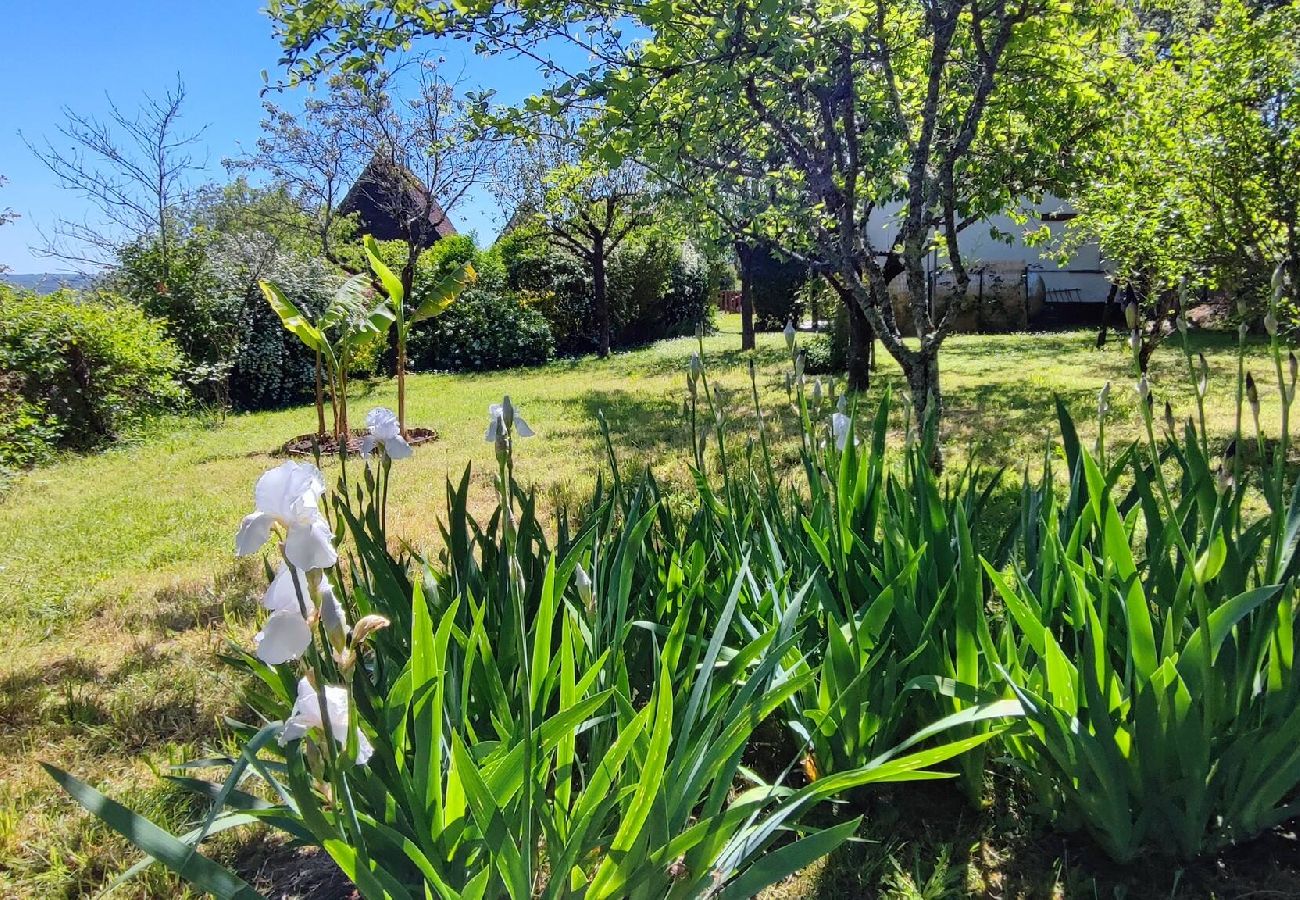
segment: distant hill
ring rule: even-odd
[[[95,276],[75,273],[41,273],[25,274],[3,273],[0,277],[0,281],[16,287],[35,291],[40,294],[48,294],[64,287],[76,289],[83,289],[91,287]]]

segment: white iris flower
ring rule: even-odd
[[[493,443],[511,433],[522,438],[528,438],[535,434],[524,419],[516,411],[508,395],[505,395],[501,404],[491,404],[488,409],[490,422],[485,435],[485,442]]]
[[[255,488],[255,511],[243,519],[236,537],[236,552],[239,557],[255,553],[269,540],[272,526],[280,526],[284,531],[284,554],[287,561],[297,569],[307,570],[332,566],[337,560],[331,529],[319,510],[319,498],[325,488],[323,476],[314,465],[289,461],[264,473],[259,479]]]
[[[402,438],[400,426],[397,416],[388,408],[376,407],[367,414],[366,421],[369,433],[361,438],[360,451],[363,458],[368,456],[378,447],[382,447],[385,454],[392,460],[409,458],[414,453],[409,444]]]
[[[292,569],[288,566],[281,566],[272,580],[261,602],[263,607],[273,613],[279,611],[290,611],[302,616],[304,610],[309,617],[314,612],[314,605],[310,595],[309,586],[306,574],[301,570]]]
[[[282,746],[290,741],[300,739],[313,730],[323,730],[324,726],[319,696],[316,690],[305,677],[298,682],[297,698],[290,717],[286,722],[279,737],[279,742]],[[346,744],[349,736],[349,701],[346,689],[340,686],[328,685],[323,689],[332,735],[341,746]],[[357,762],[362,765],[367,762],[374,750],[365,734],[359,728],[355,730],[358,745]]]
[[[281,609],[271,614],[263,625],[263,629],[255,636],[256,652],[257,658],[269,665],[279,665],[301,657],[311,643],[311,627],[297,610]]]
[[[837,403],[836,410],[831,416],[832,433],[837,450],[842,452],[845,448],[849,437],[852,432],[852,424],[850,416],[846,413],[847,405],[845,396],[841,395]],[[856,436],[853,437],[855,447],[859,442]]]
[[[280,567],[261,601],[263,607],[272,612],[255,638],[257,658],[270,665],[277,665],[300,658],[311,644],[311,622],[315,615],[315,605],[311,597],[306,573],[287,566]],[[324,585],[321,590],[322,601],[329,586]]]
[[[321,621],[328,639],[336,653],[341,653],[346,645],[347,638],[350,630],[345,611],[331,588],[328,584],[322,584],[320,589]]]

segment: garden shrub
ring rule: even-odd
[[[690,333],[705,316],[710,296],[712,274],[709,262],[690,242],[653,231],[629,238],[609,259],[607,273],[613,347],[630,347]],[[507,287],[544,316],[552,329],[558,353],[567,354],[594,352],[599,346],[599,318],[595,312],[590,273],[583,261],[548,240],[543,233],[524,231],[508,235],[498,242]]]
[[[829,330],[814,335],[806,344],[806,371],[810,374],[826,374],[841,375],[847,371],[849,335],[848,311],[842,302],[834,301],[835,305]]]
[[[113,289],[142,308],[147,314],[164,323],[167,333],[191,366],[209,366],[225,362],[231,357],[239,343],[240,296],[230,291],[209,262],[210,242],[199,236],[173,242],[165,254],[158,240],[139,241],[120,250],[118,264],[108,281]]]
[[[465,291],[445,313],[413,332],[408,349],[413,368],[417,370],[478,371],[542,364],[554,356],[554,344],[548,322],[539,312],[526,306],[511,294],[475,287]]]
[[[707,260],[688,242],[675,240],[653,233],[645,239],[631,241],[617,252],[610,262],[609,285],[614,345],[626,347],[691,333],[704,316],[709,292],[709,274]]]
[[[283,328],[277,315],[268,305],[258,285],[259,280],[274,282],[291,302],[313,318],[325,309],[338,278],[323,261],[280,248],[271,236],[254,232],[224,238],[214,242],[209,256],[217,291],[227,294],[237,311],[235,347],[225,369],[228,402],[235,410],[250,411],[281,408],[308,400],[315,394],[315,355]],[[361,374],[373,374],[377,363],[379,347],[366,358]]]
[[[0,478],[16,470],[35,465],[48,457],[57,443],[59,434],[58,421],[48,414],[41,403],[27,400],[22,393],[23,378],[15,373],[0,372]]]
[[[185,396],[176,380],[182,361],[176,347],[166,336],[164,326],[127,301],[110,293],[81,294],[67,289],[45,296],[0,285],[0,405],[5,419],[2,456],[11,464],[25,464],[36,461],[51,448],[89,449],[111,441],[162,409],[175,409]]]
[[[784,257],[770,245],[762,244],[751,250],[750,273],[756,330],[781,330],[789,320],[801,320],[804,310],[801,288],[809,277],[809,269],[802,262]]]
[[[551,242],[539,231],[522,229],[505,235],[497,242],[496,249],[505,272],[505,287],[521,298],[524,303],[544,316],[551,330],[558,354],[573,355],[595,351],[599,345],[595,329],[590,273],[576,256]]]
[[[419,256],[411,298],[406,303],[408,310],[419,308],[430,290],[447,276],[469,263],[476,272],[475,286],[460,296],[443,315],[420,322],[411,329],[407,350],[410,367],[415,370],[487,370],[539,364],[550,359],[555,350],[546,321],[506,289],[506,270],[496,249],[479,250],[472,236],[458,234],[440,239]],[[389,241],[376,244],[380,261],[399,274],[406,260],[406,245],[399,241]],[[391,372],[396,360],[391,338],[387,346],[373,348],[383,358],[378,367]]]

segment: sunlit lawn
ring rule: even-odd
[[[147,766],[197,754],[220,737],[219,716],[238,709],[237,683],[215,658],[227,638],[248,639],[258,570],[233,560],[233,531],[251,505],[252,484],[261,471],[277,462],[268,451],[315,426],[314,409],[304,408],[210,421],[176,419],[133,445],[94,456],[69,458],[19,477],[0,498],[0,615],[6,647],[0,660],[0,897],[74,896],[122,867],[132,857],[53,792],[35,761],[59,763],[178,826],[190,811],[157,785]],[[479,498],[487,502],[493,469],[492,447],[483,441],[487,405],[508,392],[539,435],[518,449],[517,476],[538,488],[546,506],[581,497],[607,463],[598,415],[604,412],[621,466],[651,464],[670,486],[689,477],[684,371],[695,341],[683,338],[602,360],[561,361],[539,369],[479,375],[418,375],[408,384],[408,420],[437,430],[441,438],[399,465],[390,502],[393,532],[433,551],[447,478],[472,465]],[[1056,433],[1054,394],[1072,406],[1087,441],[1094,436],[1096,393],[1107,379],[1114,381],[1110,435],[1119,441],[1137,435],[1137,402],[1127,350],[1120,341],[1095,351],[1092,331],[953,338],[942,357],[950,464],[973,459],[985,468],[1038,469]],[[722,332],[705,340],[710,372],[730,410],[734,443],[753,431],[746,359],[739,351],[735,317],[723,317]],[[784,371],[788,361],[781,335],[761,335],[755,358],[763,403],[773,420],[779,458],[792,462],[796,437],[785,400]],[[1217,445],[1233,431],[1236,336],[1203,335],[1194,340],[1210,362],[1209,426]],[[1161,402],[1169,396],[1180,418],[1195,411],[1182,353],[1173,342],[1154,359],[1153,382]],[[1250,365],[1261,385],[1267,423],[1277,422],[1273,370],[1262,345],[1252,345]],[[371,405],[394,405],[395,388],[383,382],[350,403],[357,421]],[[178,896],[178,887],[157,876],[121,895]],[[875,403],[882,385],[901,386],[896,367],[885,359],[867,402]]]

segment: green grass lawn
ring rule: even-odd
[[[289,438],[315,428],[313,407],[211,420],[171,419],[133,444],[96,455],[67,458],[18,477],[0,497],[0,604],[6,647],[0,672],[0,897],[79,896],[127,864],[131,854],[58,795],[36,764],[53,761],[163,820],[178,825],[192,814],[148,769],[207,751],[221,740],[220,716],[238,710],[238,681],[215,659],[225,640],[248,640],[261,572],[233,558],[233,535],[241,517],[252,509],[252,483],[277,461],[269,452]],[[606,463],[598,416],[604,412],[621,465],[652,465],[670,484],[689,478],[684,372],[695,341],[682,339],[599,359],[564,360],[536,369],[476,375],[417,375],[408,381],[408,422],[436,429],[441,437],[396,467],[389,526],[416,546],[434,551],[446,477],[471,464],[481,503],[490,499],[494,451],[483,440],[487,405],[508,393],[539,435],[517,448],[517,477],[537,488],[546,507],[580,497]],[[1127,347],[1118,341],[1097,352],[1092,331],[952,338],[941,357],[949,460],[958,465],[969,458],[985,468],[1038,469],[1056,433],[1054,395],[1072,406],[1086,440],[1095,434],[1096,393],[1107,380],[1113,380],[1111,436],[1121,440],[1138,434],[1137,402]],[[738,350],[737,317],[723,317],[721,332],[705,340],[709,371],[736,421],[732,435],[752,429],[747,360]],[[783,383],[788,360],[781,335],[761,335],[754,357],[765,410],[773,419],[779,457],[793,462],[795,441]],[[1194,338],[1211,363],[1209,431],[1220,445],[1234,428],[1235,336],[1199,335]],[[1180,418],[1195,411],[1181,350],[1173,343],[1158,352],[1151,371],[1159,400],[1171,399]],[[1251,345],[1249,364],[1259,380],[1266,422],[1277,423],[1273,370],[1263,345]],[[395,405],[395,387],[385,381],[350,401],[356,423],[371,405]],[[159,874],[122,891],[119,896],[181,897],[181,888]],[[902,386],[897,367],[885,359],[868,399],[872,403],[884,385]],[[231,837],[218,845],[225,855],[258,854]],[[902,869],[889,876],[902,883],[913,877]],[[960,866],[979,867],[965,854]]]

